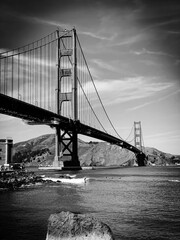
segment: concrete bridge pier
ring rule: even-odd
[[[61,146],[61,133],[60,126],[58,125],[54,128],[56,129],[55,138],[55,155],[53,163],[53,167],[63,168],[64,166],[63,161],[61,159],[62,155]]]
[[[138,153],[137,152],[136,157],[138,166],[146,166],[146,155],[142,152]]]
[[[77,131],[75,126],[75,124],[71,130],[69,130],[67,129],[62,131],[60,128],[60,124],[57,124],[55,127],[55,132],[56,130],[55,137],[55,155],[53,163],[53,167],[58,168],[60,168],[64,170],[67,169],[75,170],[79,170],[81,169],[79,160],[78,155],[78,136]]]
[[[65,159],[64,161],[64,165],[63,169],[79,170],[81,169],[80,164],[79,158],[78,155],[78,135],[76,129],[74,128],[73,130],[69,131],[68,130],[63,132],[61,141],[62,147],[62,152]]]

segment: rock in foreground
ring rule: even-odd
[[[76,214],[69,212],[60,212],[62,213],[54,214],[50,215],[48,222],[48,229],[47,233],[46,240],[114,240],[111,229],[105,224],[99,221],[95,218],[89,215],[83,214]]]

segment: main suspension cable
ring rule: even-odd
[[[83,52],[82,49],[80,42],[78,38],[78,37],[77,35],[77,39],[82,53],[86,66],[90,76],[92,82],[95,89],[96,93],[98,97],[102,107],[106,115],[106,116],[108,119],[110,123],[110,124],[117,135],[121,140],[123,138],[119,135],[114,126],[108,115],[106,110],[103,104],[99,94],[96,87],[93,79],[88,66]]]

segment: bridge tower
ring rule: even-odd
[[[140,150],[141,152],[137,154],[136,155],[138,166],[145,166],[146,156],[143,152],[142,149],[142,132],[141,123],[140,121],[138,122],[134,122],[134,146]]]
[[[56,130],[55,143],[55,156],[53,164],[56,167],[69,167],[77,169],[80,169],[80,163],[78,157],[78,136],[76,128],[76,123],[78,120],[78,110],[77,87],[77,63],[76,40],[76,32],[75,27],[71,33],[63,34],[61,37],[57,29],[57,38],[58,42],[57,47],[57,85],[56,92],[57,110],[57,114],[61,116],[62,110],[62,105],[64,102],[71,101],[71,110],[72,124],[71,129],[66,129],[62,131],[60,122],[55,125]],[[62,92],[62,80],[67,77],[71,77],[72,88],[71,92]],[[72,38],[72,49],[61,49],[60,45],[60,41],[63,41],[63,38]],[[63,64],[60,64],[64,57],[67,57],[73,59],[69,62],[71,63],[71,68],[63,68]]]
[[[140,121],[138,122],[134,122],[134,146],[142,151],[142,134],[141,123]]]

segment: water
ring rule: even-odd
[[[157,239],[159,240],[163,239],[180,240],[180,168],[176,167],[138,167],[136,168],[104,169],[83,171],[76,173],[78,177],[89,176],[89,182],[85,185],[76,185],[55,183],[47,184],[31,187],[13,192],[0,192],[0,214],[1,219],[0,224],[0,240],[16,239],[21,240],[45,240],[47,228],[47,221],[50,214],[64,210],[73,212],[88,213],[98,218],[109,225],[113,232],[116,240],[144,239],[153,240]],[[53,173],[47,172],[46,176],[56,177],[60,174],[56,172]]]

